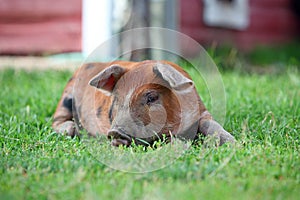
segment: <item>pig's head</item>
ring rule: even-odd
[[[196,132],[199,113],[198,105],[199,101],[194,85],[192,81],[184,71],[180,72],[171,65],[159,62],[145,62],[138,64],[130,70],[120,65],[112,65],[101,72],[90,81],[90,85],[94,86],[106,94],[112,96],[112,103],[109,112],[109,117],[111,121],[111,128],[108,132],[108,137],[113,138],[112,144],[116,146],[121,145],[130,145],[132,140],[137,144],[149,144],[165,135],[168,141],[172,136],[177,136],[187,131],[195,136]]]

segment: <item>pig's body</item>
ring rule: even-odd
[[[167,137],[181,135],[189,135],[189,139],[196,139],[199,133],[205,135],[213,135],[220,139],[220,145],[228,141],[232,142],[235,139],[216,122],[212,118],[199,97],[193,84],[188,74],[175,64],[167,61],[150,61],[136,62],[116,61],[111,63],[90,63],[85,65],[75,72],[65,88],[54,115],[53,124],[55,131],[72,136],[77,135],[79,130],[84,129],[91,135],[103,134],[107,135],[113,139],[112,145],[130,145],[131,141],[136,138],[140,138],[147,143],[151,143],[165,133]]]

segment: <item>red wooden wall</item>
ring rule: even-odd
[[[249,0],[250,6],[250,23],[247,29],[243,31],[239,31],[220,28],[209,27],[204,24],[202,19],[203,13],[203,4],[202,0],[180,0],[180,26],[182,32],[190,36],[204,45],[210,45],[214,42],[221,44],[230,44],[246,50],[254,47],[258,45],[282,43],[292,41],[295,39],[300,39],[299,30],[299,20],[292,10],[290,0]]]
[[[81,51],[81,0],[12,0],[0,0],[0,54],[39,54],[63,52],[74,51]]]
[[[77,51],[81,51],[81,14],[82,0],[0,0],[0,54],[41,54]],[[180,20],[180,31],[189,35],[204,45],[210,45],[214,42],[222,44],[228,44],[236,46],[243,49],[248,49],[260,44],[274,44],[291,41],[296,38],[299,38],[299,19],[293,14],[290,4],[290,0],[250,0],[250,26],[244,31],[239,31],[220,28],[209,27],[204,24],[202,19],[203,13],[203,0],[179,0]]]

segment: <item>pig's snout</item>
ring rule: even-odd
[[[128,146],[131,144],[131,137],[126,134],[120,129],[112,129],[108,131],[108,138],[112,139],[112,145],[115,146],[123,145]]]

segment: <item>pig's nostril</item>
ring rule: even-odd
[[[131,137],[127,135],[121,131],[117,129],[112,129],[108,131],[108,138],[113,139],[124,139],[130,141],[131,141]]]
[[[113,138],[117,138],[120,134],[119,135],[118,131],[114,130],[109,130],[108,133],[108,138],[111,138],[109,139]]]
[[[107,133],[109,139],[113,139],[112,141],[112,145],[115,146],[123,145],[128,146],[131,144],[131,137],[122,132],[122,130],[116,129],[112,129],[108,131],[108,135]]]

